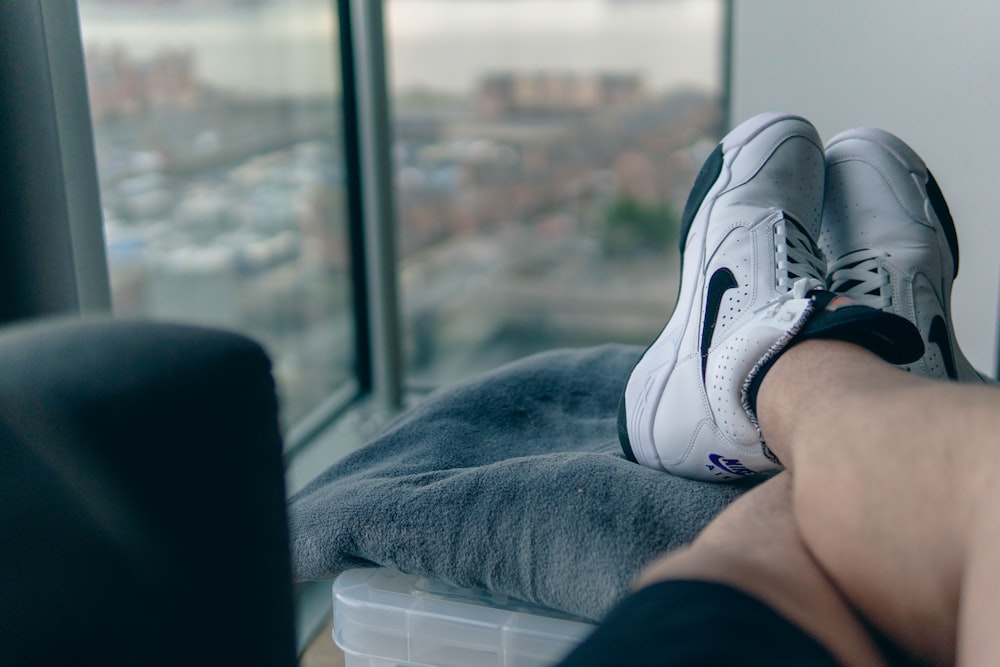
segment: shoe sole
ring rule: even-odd
[[[627,459],[652,468],[665,469],[653,442],[653,420],[647,413],[655,409],[677,362],[677,344],[667,344],[678,332],[682,336],[695,312],[695,301],[704,290],[702,273],[706,259],[704,242],[712,210],[718,196],[728,188],[732,178],[730,166],[745,146],[759,134],[776,123],[791,120],[809,124],[805,119],[795,115],[772,111],[752,118],[727,135],[706,162],[699,176],[685,209],[681,232],[681,279],[674,313],[658,336],[646,350],[631,372],[619,404],[618,429],[620,443]],[[631,410],[626,409],[625,392],[637,382],[641,382],[643,387]],[[698,197],[699,186],[708,181],[706,169],[715,170],[719,171],[711,185]],[[698,258],[690,257],[686,250],[689,243],[698,250]],[[673,316],[682,314],[682,319]]]

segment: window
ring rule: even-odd
[[[670,314],[679,276],[677,235],[680,213],[700,165],[720,137],[724,6],[721,0],[462,0],[388,0],[386,16],[395,124],[400,277],[408,378],[412,384],[438,384],[545,348],[617,341],[644,344],[653,339]]]
[[[295,423],[355,372],[339,97],[338,30],[335,4],[327,0],[176,0],[80,0],[80,10],[100,178],[114,310],[117,315],[161,318],[240,330],[264,343],[273,358],[285,425]]]
[[[385,12],[395,138],[394,154],[403,352],[409,386],[436,385],[545,348],[617,341],[643,344],[654,337],[669,313],[679,271],[675,244],[679,214],[698,167],[721,133],[723,0],[387,0]],[[211,0],[80,0],[80,7],[99,166],[114,306],[120,316],[148,316],[239,329],[263,342],[274,359],[285,424],[293,424],[351,376],[355,367],[340,111],[336,6],[329,0]]]

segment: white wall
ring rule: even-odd
[[[878,126],[893,132],[915,148],[935,174],[956,220],[961,250],[960,273],[954,289],[953,304],[954,323],[961,347],[973,364],[993,375],[995,365],[1000,277],[1000,70],[1000,43],[995,26],[1000,25],[1000,3],[976,0],[734,0],[732,115],[734,124],[760,111],[779,109],[801,114],[814,122],[824,139],[851,126]]]

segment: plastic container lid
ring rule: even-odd
[[[466,589],[384,568],[366,568],[346,571],[335,580],[333,587],[334,640],[345,654],[431,667],[545,667],[556,663],[594,629],[593,623],[532,604],[474,589]]]

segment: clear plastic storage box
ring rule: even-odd
[[[347,570],[333,584],[333,634],[335,643],[345,652],[345,667],[541,667],[555,664],[594,629],[591,623],[510,598],[504,599],[484,591],[465,589],[383,568]]]

